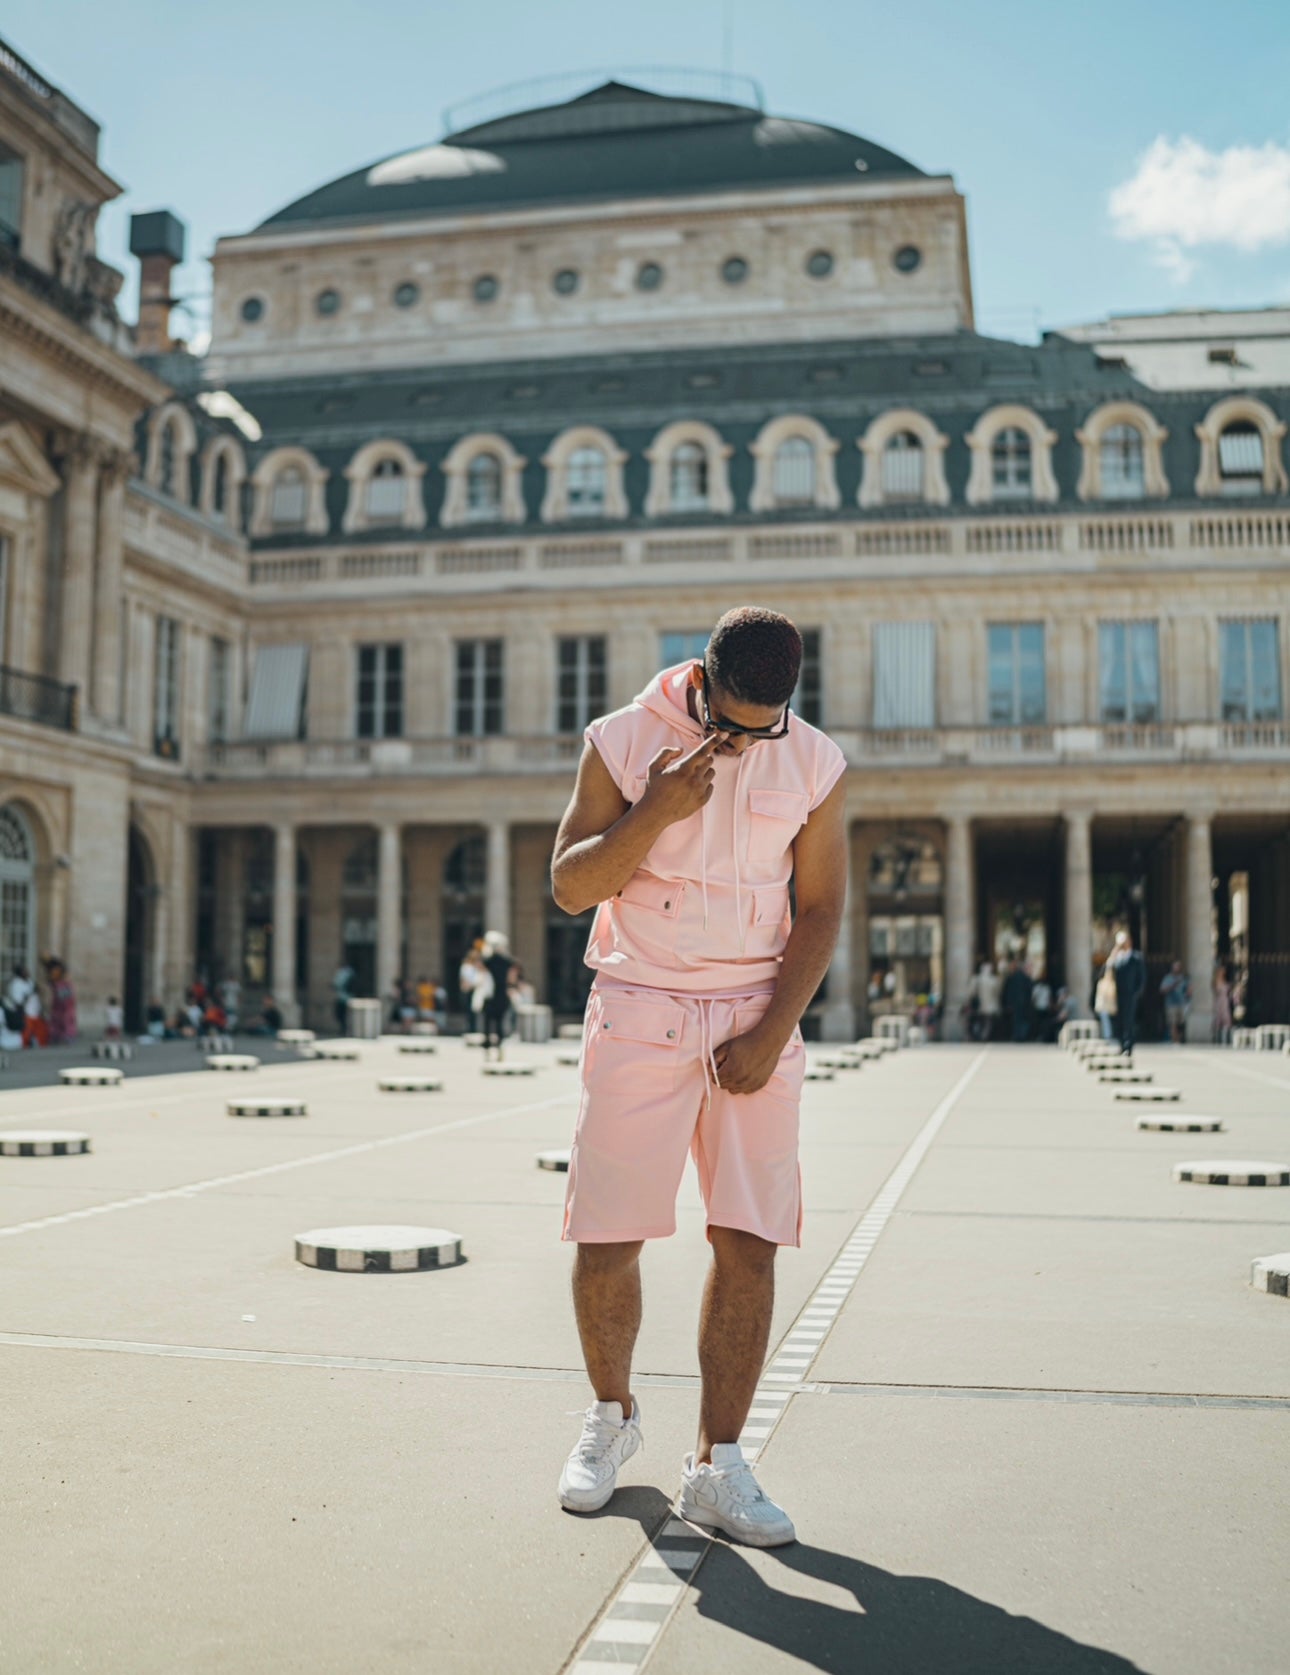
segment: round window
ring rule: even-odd
[[[473,287],[473,294],[476,301],[481,302],[490,302],[496,298],[500,289],[499,282],[493,274],[484,274],[475,279]]]
[[[832,273],[834,265],[834,259],[831,252],[820,249],[811,253],[807,259],[806,266],[807,273],[813,278],[820,279],[827,277]]]
[[[635,281],[637,288],[643,291],[653,291],[659,289],[663,283],[664,273],[663,268],[659,264],[652,262],[646,262],[640,266],[637,272]]]
[[[577,270],[566,268],[558,271],[553,277],[552,283],[555,291],[562,295],[570,295],[577,291],[580,282]]]
[[[721,271],[723,280],[729,284],[740,284],[748,277],[749,266],[746,260],[740,257],[731,257],[725,261]]]
[[[918,247],[911,245],[906,245],[897,250],[893,258],[893,264],[898,271],[907,274],[911,274],[920,266],[922,259],[922,254]]]
[[[315,305],[317,313],[321,316],[332,316],[339,312],[341,304],[341,297],[339,292],[331,287],[324,290],[317,295]]]
[[[406,309],[415,305],[420,296],[420,288],[415,282],[407,281],[398,285],[393,294],[393,299],[397,307]]]
[[[241,306],[241,318],[248,323],[255,323],[263,317],[265,310],[265,305],[263,299],[257,296],[252,296],[245,299]]]

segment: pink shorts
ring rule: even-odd
[[[802,1216],[797,1130],[806,1052],[796,1029],[769,1083],[753,1095],[732,1095],[714,1085],[710,1054],[724,1042],[755,1027],[769,1006],[769,994],[732,998],[701,997],[641,988],[595,987],[589,999],[584,1032],[581,1103],[569,1169],[563,1239],[580,1242],[623,1242],[668,1236],[676,1231],[675,1202],[688,1151],[695,1159],[708,1225],[744,1230],[779,1245],[799,1245]]]

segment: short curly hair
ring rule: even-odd
[[[782,614],[761,607],[745,606],[730,610],[721,617],[711,635],[704,660],[709,680],[729,695],[745,703],[771,708],[785,707],[797,685],[802,657],[802,637],[793,622]]]

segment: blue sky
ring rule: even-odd
[[[175,5],[153,0],[7,0],[3,38],[104,125],[102,161],[126,193],[101,219],[100,254],[125,268],[128,213],[167,206],[188,223],[190,258],[178,278],[200,319],[211,279],[205,261],[217,235],[247,230],[276,208],[338,174],[441,136],[444,107],[505,83],[570,70],[662,64],[721,69],[730,34],[730,69],[759,79],[771,111],[843,125],[895,150],[930,172],[950,171],[967,198],[979,329],[1014,337],[1108,313],[1199,305],[1246,307],[1290,299],[1290,25],[1276,0],[1084,0],[1080,6],[1047,6],[1040,0],[924,0],[917,8],[860,0],[651,0],[647,6],[607,6],[603,0],[481,0],[476,5],[267,0]]]

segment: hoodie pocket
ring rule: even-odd
[[[749,829],[747,855],[749,861],[755,863],[772,863],[783,859],[807,817],[808,800],[807,793],[754,787],[749,794]]]
[[[642,909],[650,913],[670,918],[677,917],[686,887],[684,882],[668,881],[645,873],[638,873],[617,893],[616,900],[631,909]]]

